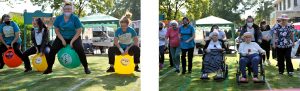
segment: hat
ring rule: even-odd
[[[243,38],[247,36],[249,36],[253,37],[253,34],[250,32],[246,32],[243,34]]]
[[[283,14],[279,17],[277,18],[280,19],[285,19],[286,20],[290,19],[287,14]]]

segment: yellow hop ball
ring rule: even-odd
[[[42,72],[46,70],[48,66],[47,63],[45,55],[41,56],[40,55],[39,53],[37,54],[36,55],[32,57],[32,62],[33,66],[38,72]]]
[[[134,71],[135,66],[133,56],[127,55],[122,56],[124,55],[116,55],[115,57],[115,61],[114,65],[115,71],[117,74],[132,74]]]

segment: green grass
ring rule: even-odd
[[[108,91],[112,90],[117,91],[140,91],[140,73],[135,72],[134,74],[130,75],[118,75],[114,73],[106,73],[106,70],[109,65],[108,62],[108,58],[103,56],[87,56],[88,64],[89,62],[89,67],[92,72],[91,74],[85,74],[82,66],[73,69],[69,69],[65,68],[59,64],[58,60],[56,59],[53,69],[53,73],[47,75],[43,75],[42,73],[34,71],[28,73],[24,73],[23,65],[19,67],[15,68],[7,68],[5,65],[5,68],[0,70],[0,91],[13,91],[17,90],[24,91],[66,91],[70,90],[81,91]],[[71,89],[75,87],[77,89]]]
[[[167,67],[169,66],[169,58],[165,58],[165,66],[159,73],[160,77],[159,82],[159,90],[162,91],[235,91],[256,90],[269,90],[267,83],[263,84],[259,83],[254,83],[250,82],[245,84],[237,85],[236,80],[236,68],[238,67],[236,63],[238,59],[235,55],[227,55],[226,58],[227,58],[226,62],[229,66],[229,78],[226,80],[222,81],[206,80],[208,81],[202,80],[200,80],[202,60],[202,56],[196,55],[195,54],[193,61],[193,66],[192,73],[190,74],[181,75],[174,72],[166,73],[169,71],[174,68]],[[295,75],[292,77],[286,75],[286,73],[283,75],[278,75],[278,73],[275,60],[271,59],[271,66],[265,66],[266,77],[267,81],[271,88],[272,89],[281,89],[300,88],[300,74],[299,72],[295,70]],[[295,69],[299,68],[299,59],[293,59],[292,61]],[[209,74],[210,78],[215,74]],[[164,75],[166,77],[161,77]],[[168,55],[165,56],[168,57]]]

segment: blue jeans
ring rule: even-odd
[[[246,78],[246,68],[249,63],[251,64],[252,70],[254,74],[254,75],[252,76],[257,77],[258,73],[258,65],[260,61],[261,58],[260,58],[259,54],[252,54],[250,55],[249,55],[241,57],[239,64],[240,67],[239,68],[242,74],[242,77]]]
[[[170,47],[170,50],[172,57],[174,68],[177,70],[179,70],[180,62],[180,58],[181,48],[179,47]]]

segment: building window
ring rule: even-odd
[[[288,8],[292,7],[291,6],[291,0],[287,0],[288,2],[287,1],[288,5]]]
[[[294,6],[298,6],[298,5],[297,2],[298,4],[297,0],[294,0]]]
[[[283,10],[286,10],[286,0],[283,0]]]

